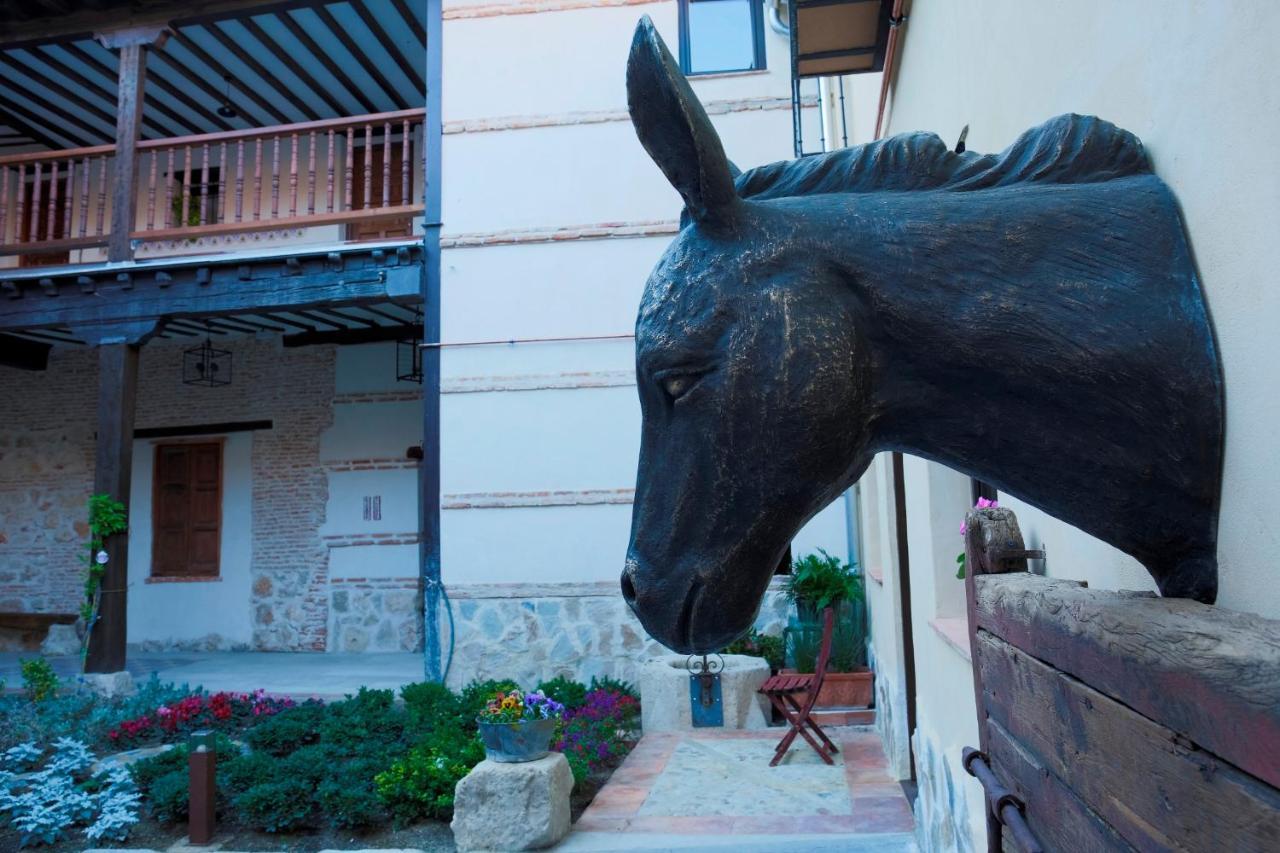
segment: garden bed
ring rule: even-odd
[[[87,693],[44,690],[0,697],[0,748],[5,749],[0,784],[0,849],[11,850],[23,845],[70,851],[92,846],[168,847],[186,836],[189,739],[195,730],[210,730],[217,759],[218,843],[238,849],[299,851],[366,847],[452,848],[451,819],[454,786],[485,754],[476,734],[475,718],[496,693],[513,690],[512,682],[472,683],[458,695],[434,683],[407,685],[400,692],[365,690],[336,703],[295,703],[263,694],[208,693],[152,681],[130,697],[110,701]],[[568,707],[553,747],[566,755],[575,778],[572,813],[579,815],[635,743],[640,704],[627,685],[612,682],[586,686],[559,678],[538,687]],[[101,837],[85,836],[89,826]]]

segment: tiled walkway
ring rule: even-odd
[[[783,729],[766,732],[701,731],[695,733],[646,735],[575,825],[573,833],[559,849],[564,851],[702,849],[817,851],[915,851],[912,813],[900,786],[891,778],[877,734],[867,729],[827,729],[842,750],[834,766],[826,766],[806,743],[798,742],[778,767],[767,766]]]

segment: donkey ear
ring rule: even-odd
[[[739,203],[729,162],[720,140],[705,111],[649,18],[645,14],[637,26],[627,65],[628,108],[640,142],[684,200],[688,214],[697,222],[724,221],[731,218]]]

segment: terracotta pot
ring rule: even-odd
[[[873,674],[868,668],[854,672],[845,673],[837,672],[827,672],[815,706],[818,709],[829,708],[868,707],[872,704],[873,690]],[[797,701],[803,703],[806,693],[797,694]],[[794,669],[784,669],[783,673],[794,673]]]

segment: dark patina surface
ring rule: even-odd
[[[685,202],[682,231],[649,277],[636,325],[637,377],[643,413],[642,445],[623,593],[651,635],[682,653],[718,649],[750,627],[775,566],[798,528],[855,481],[878,451],[898,449],[981,478],[1141,560],[1165,595],[1214,601],[1223,426],[1222,378],[1212,332],[1176,202],[1133,135],[1097,118],[1065,114],[1029,131],[1000,155],[954,154],[934,134],[913,134],[736,174],[704,110],[647,17],[638,27],[627,67],[628,104],[639,139]]]

